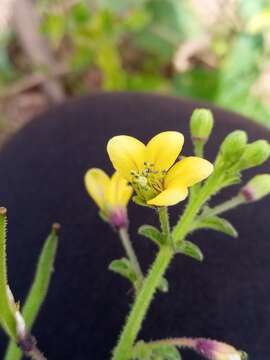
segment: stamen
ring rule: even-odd
[[[162,170],[159,171],[154,169],[154,163],[150,163],[146,161],[143,163],[145,168],[138,172],[133,170],[131,172],[132,178],[131,183],[134,189],[141,197],[146,199],[150,196],[156,196],[159,192],[163,191],[163,183],[164,177],[168,171]]]

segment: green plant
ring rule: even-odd
[[[137,205],[150,207],[159,215],[160,229],[150,225],[142,225],[137,232],[155,243],[158,249],[156,258],[145,275],[138,277],[137,265],[138,261],[135,254],[135,263],[128,258],[123,258],[112,262],[110,269],[127,278],[133,285],[136,291],[133,305],[112,355],[112,360],[122,360],[181,359],[178,348],[187,347],[194,350],[207,359],[214,360],[246,359],[246,354],[226,344],[201,338],[193,339],[184,338],[160,340],[148,343],[136,340],[156,292],[164,281],[164,276],[173,259],[182,255],[191,257],[198,261],[203,261],[203,253],[197,244],[188,240],[190,234],[201,229],[209,229],[222,232],[233,237],[238,237],[236,229],[225,219],[219,215],[237,206],[257,201],[270,193],[270,174],[258,175],[250,181],[231,199],[212,208],[209,203],[212,197],[225,188],[241,183],[241,175],[244,170],[261,165],[270,157],[270,146],[264,139],[249,143],[245,131],[234,131],[227,136],[221,145],[213,167],[208,161],[203,159],[205,145],[212,131],[213,119],[211,112],[205,109],[197,109],[191,117],[191,133],[194,146],[195,156],[187,157],[175,163],[183,144],[183,137],[180,133],[171,131],[160,133],[150,140],[146,146],[138,140],[129,136],[122,135],[114,137],[108,142],[107,150],[118,177],[121,176],[126,180],[121,187],[109,187],[108,176],[104,177],[99,169],[89,170],[88,174],[98,171],[100,176],[86,176],[86,185],[89,193],[101,209],[105,206],[107,210],[104,219],[119,232],[128,230],[127,212],[123,212],[125,221],[119,221],[119,217],[109,216],[117,210],[110,200],[110,196],[117,198],[117,188],[119,193],[128,192],[133,188],[135,195],[133,199]],[[188,195],[188,187],[191,187],[187,205],[175,226],[170,225],[168,207],[183,201]],[[207,178],[203,184],[199,182]],[[164,291],[168,291],[167,285]],[[129,243],[133,253],[132,245]]]

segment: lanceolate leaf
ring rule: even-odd
[[[225,219],[221,218],[217,216],[211,216],[213,217],[208,217],[200,220],[196,223],[193,229],[195,230],[200,229],[210,229],[222,232],[226,234],[235,238],[239,236],[236,230],[230,222]]]
[[[41,251],[38,262],[34,279],[26,300],[22,309],[22,314],[26,324],[28,331],[30,331],[37,317],[43,303],[46,297],[54,268],[54,263],[58,245],[58,237],[57,232],[59,228],[59,224],[55,224],[44,245]],[[5,356],[4,360],[20,360],[22,356],[21,352],[14,342],[10,342]]]
[[[41,251],[37,265],[36,271],[32,285],[25,302],[23,307],[22,314],[25,320],[27,326],[29,330],[30,330],[35,320],[46,297],[50,283],[54,268],[54,263],[58,245],[58,237],[57,232],[59,228],[59,224],[54,224],[51,232],[46,240],[44,245]]]
[[[130,261],[126,258],[120,258],[122,259],[113,260],[109,266],[109,269],[114,272],[126,278],[132,283],[134,284],[136,282],[137,278],[137,276],[131,265]]]
[[[15,340],[17,336],[16,333],[16,329],[15,310],[13,310],[9,300],[7,291],[8,281],[7,275],[6,252],[6,228],[7,224],[6,213],[6,209],[1,207],[0,210],[0,323],[3,328],[8,335]]]
[[[176,250],[177,252],[193,258],[199,261],[203,261],[203,259],[204,257],[202,252],[199,247],[195,244],[189,241],[182,241],[179,245],[178,243]]]
[[[181,360],[182,358],[178,350],[175,346],[169,345],[161,345],[161,346],[153,351],[153,359],[160,360],[158,359],[167,360]]]
[[[175,346],[171,345],[164,344],[146,343],[143,341],[139,341],[135,346],[133,352],[132,360],[181,360],[182,358],[178,350]]]
[[[143,225],[138,229],[138,233],[152,240],[155,244],[159,246],[162,244],[163,240],[162,234],[161,233],[156,227],[149,225]]]

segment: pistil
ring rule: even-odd
[[[167,172],[164,170],[159,171],[155,169],[154,163],[144,162],[144,168],[140,171],[131,171],[132,179],[130,183],[134,189],[141,198],[145,200],[149,200],[155,196],[159,193],[163,191],[164,187],[164,178]]]

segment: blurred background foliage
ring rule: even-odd
[[[49,43],[59,73],[49,74],[57,78],[64,90],[65,96],[72,96],[99,91],[148,91],[175,95],[209,102],[250,117],[270,127],[270,0],[91,0],[39,0],[34,3],[36,10],[40,17],[39,32]],[[1,113],[9,117],[20,116],[20,112],[12,113],[15,97],[21,95],[41,96],[40,83],[31,82],[33,74],[41,73],[48,77],[49,70],[42,66],[33,65],[21,47],[18,35],[11,25],[0,35],[0,100],[4,109]]]

